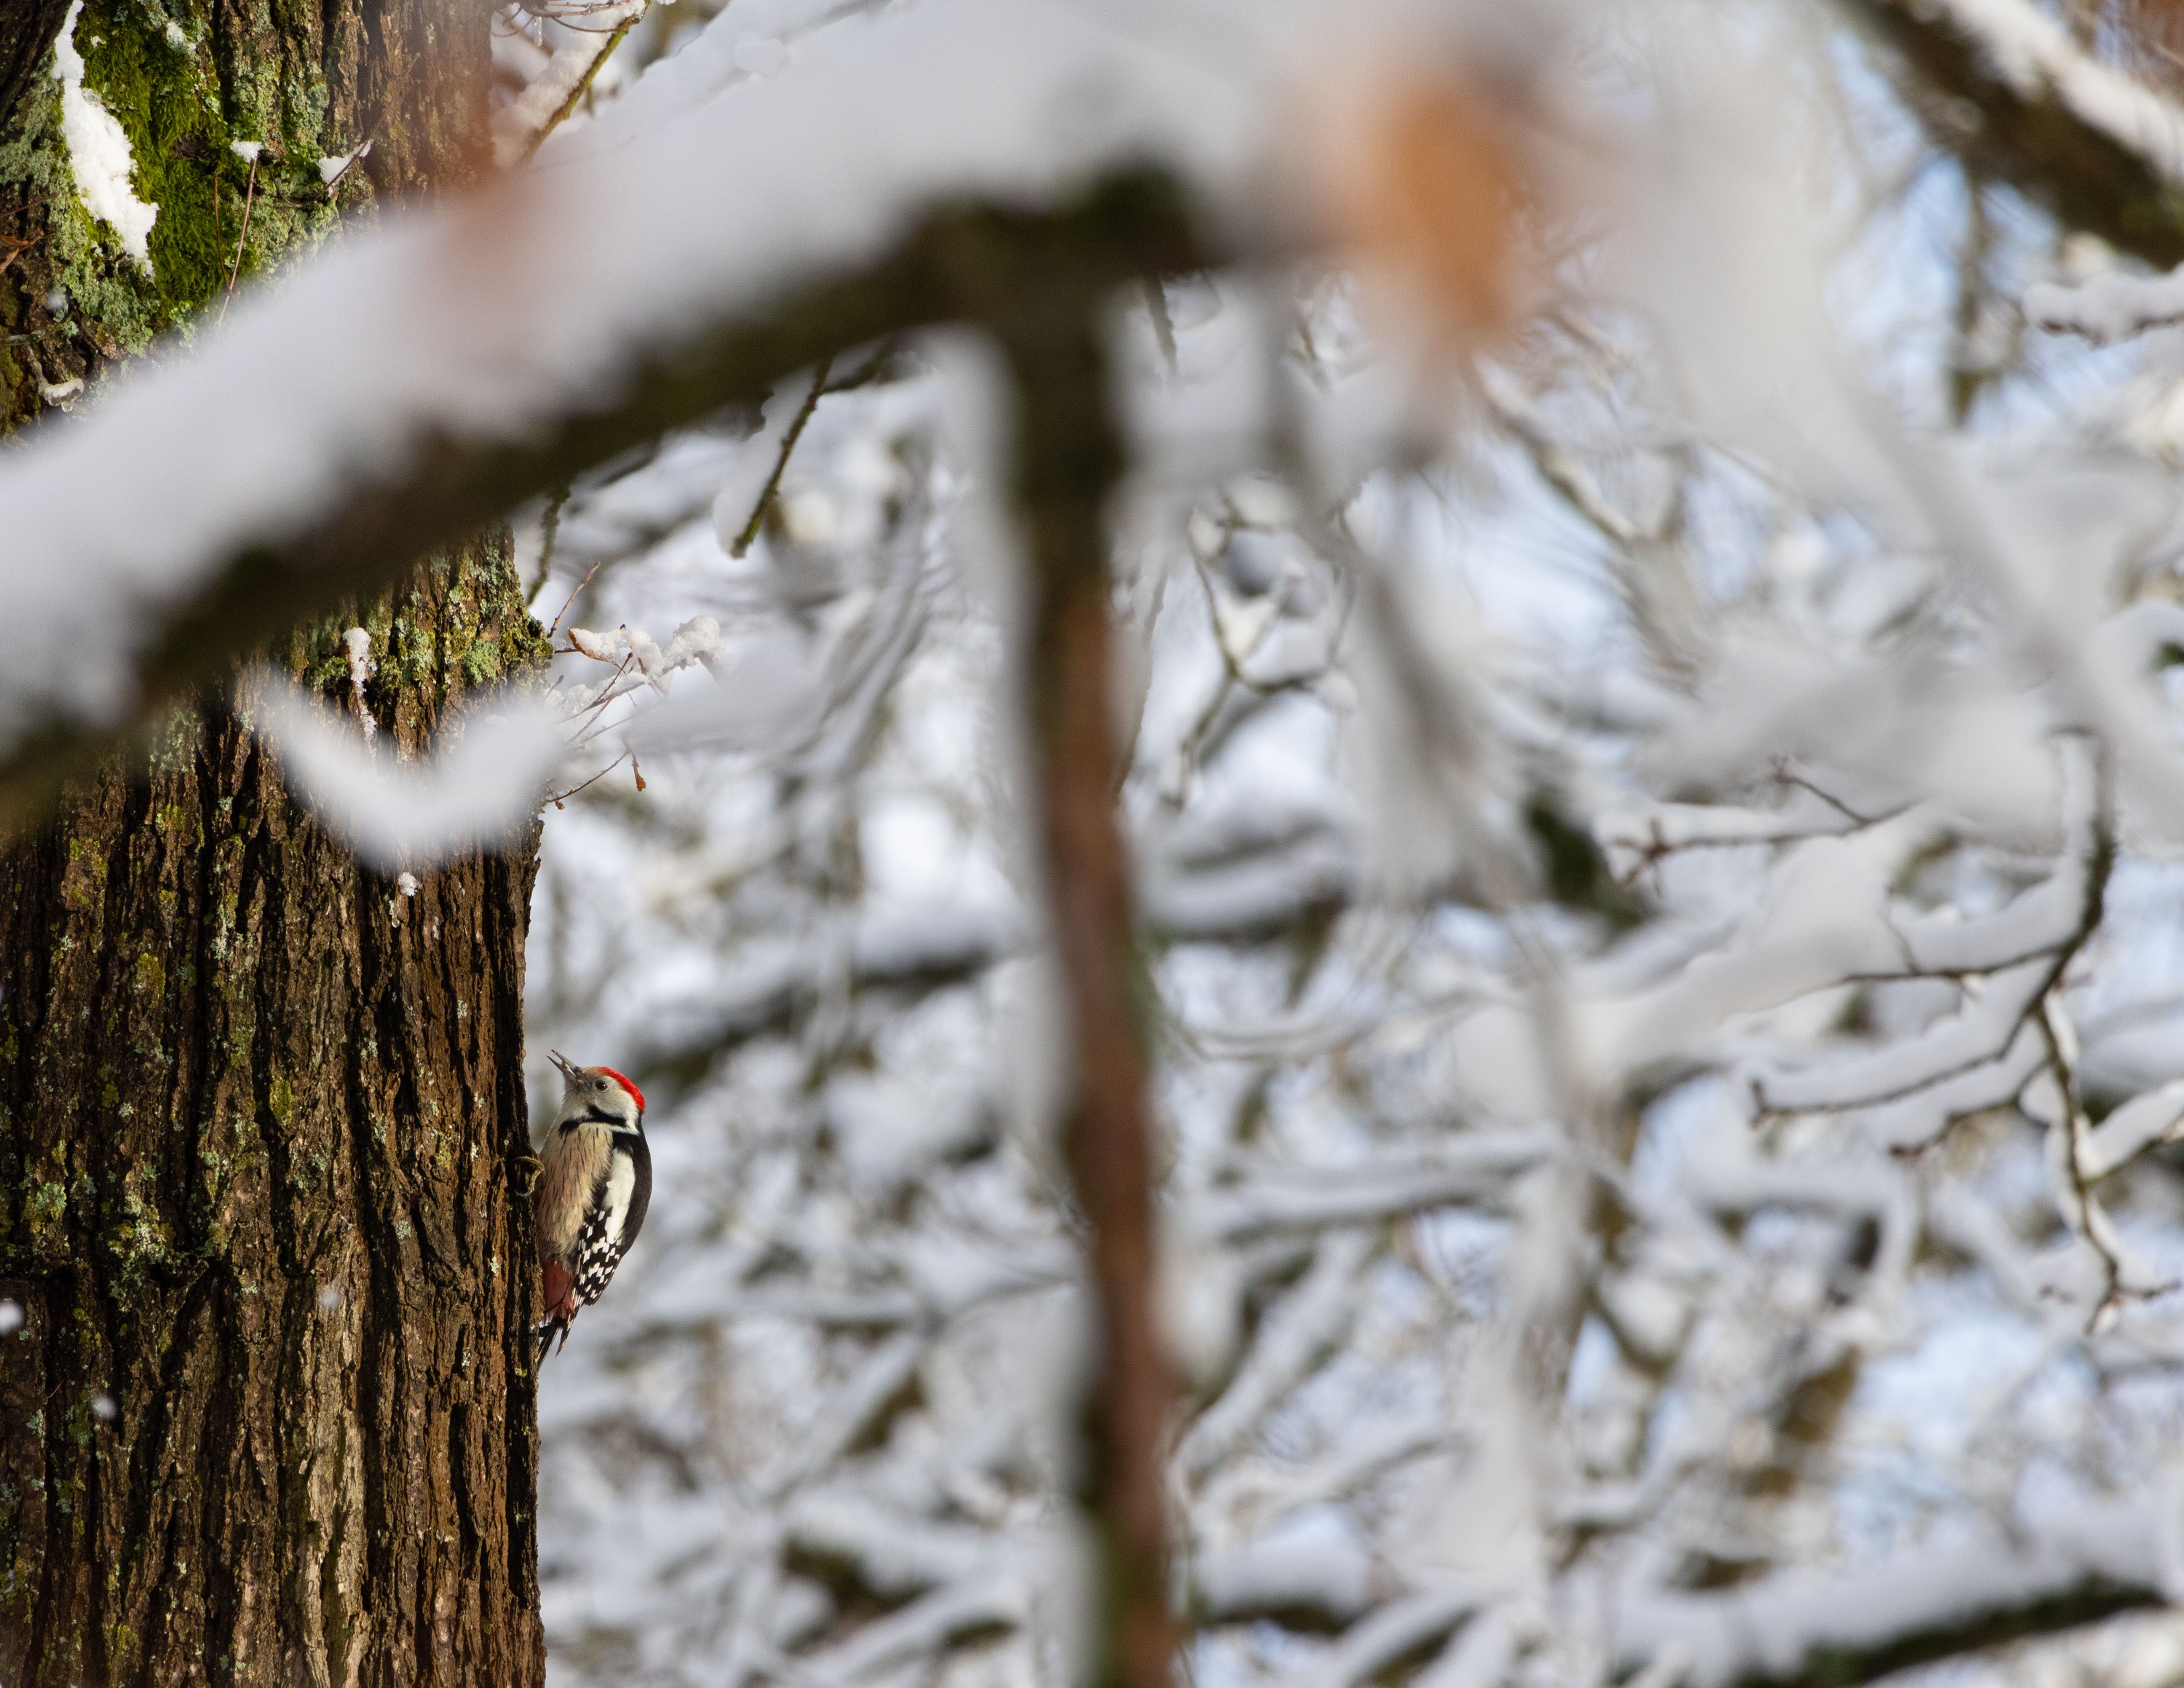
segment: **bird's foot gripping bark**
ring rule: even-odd
[[[558,1336],[560,1347],[566,1347],[571,1321],[565,1317],[554,1317],[543,1322],[537,1327],[538,1350],[536,1362],[541,1364],[549,1353],[557,1352],[556,1339]]]
[[[543,1172],[543,1162],[537,1154],[525,1154],[515,1158],[512,1164],[514,1174],[522,1193],[527,1197],[535,1192]]]

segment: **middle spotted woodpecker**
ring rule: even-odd
[[[652,1170],[643,1126],[644,1097],[633,1082],[610,1067],[576,1067],[556,1051],[549,1056],[565,1079],[565,1095],[558,1116],[542,1148],[535,1209],[543,1291],[538,1357],[542,1362],[557,1335],[563,1344],[578,1310],[598,1300],[644,1223],[652,1188]]]

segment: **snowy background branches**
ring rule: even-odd
[[[543,1584],[556,1682],[848,1688],[1065,1683],[1089,1623],[1072,1492],[1090,1311],[1060,1129],[1071,1058],[1027,769],[1024,540],[1008,500],[1011,431],[1028,411],[994,349],[1058,297],[1100,298],[1129,472],[1112,508],[1117,808],[1134,869],[1156,1140],[1161,1328],[1177,1375],[1164,1490],[1184,1671],[1205,1687],[1852,1682],[1918,1666],[2153,1687],[2183,1678],[2184,1150],[2184,774],[2174,677],[2184,659],[2184,126],[2159,8],[1990,0],[1648,0],[1548,6],[605,0],[510,10],[495,20],[502,181],[481,198],[350,237],[203,338],[0,456],[17,656],[0,674],[0,752],[114,732],[170,689],[165,643],[265,556],[298,563],[321,598],[519,498],[519,563],[558,652],[551,679],[479,712],[433,771],[401,765],[333,701],[265,695],[261,716],[298,784],[372,861],[406,869],[549,802],[532,950],[529,1045],[618,1065],[647,1090],[659,1187],[643,1242],[542,1383]]]

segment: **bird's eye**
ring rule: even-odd
[[[594,1079],[594,1088],[604,1091],[606,1087],[606,1082],[603,1079]]]

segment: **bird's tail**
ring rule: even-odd
[[[568,1331],[578,1310],[573,1272],[566,1260],[550,1257],[542,1260],[542,1295],[544,1313],[538,1325],[538,1363],[542,1363],[557,1335],[564,1346]]]

